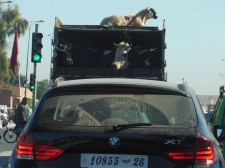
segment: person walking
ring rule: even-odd
[[[27,99],[28,98],[24,97],[21,102],[15,110],[14,120],[15,126],[16,124],[15,128],[15,132],[17,135],[18,136],[19,136],[27,122],[29,117],[27,114],[27,110],[26,107],[27,103]]]

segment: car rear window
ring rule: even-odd
[[[47,98],[42,105],[36,122],[44,124],[69,125],[94,126],[112,126],[116,124],[141,123],[149,123],[155,125],[183,125],[192,126],[196,124],[196,114],[193,102],[190,98],[185,96],[179,95],[166,95],[144,94],[86,94],[88,95],[83,94],[77,95],[58,95]]]

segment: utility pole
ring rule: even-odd
[[[37,86],[37,80],[35,80],[35,87],[36,85],[34,92],[33,91],[32,104],[32,110],[33,112],[36,105],[36,100]],[[33,73],[36,77],[36,72],[37,66],[36,62],[34,62],[34,69]],[[35,33],[38,33],[38,24],[35,24]]]
[[[27,81],[28,80],[28,76],[27,78],[28,74],[28,60],[29,56],[30,52],[29,54],[30,44],[30,32],[33,25],[32,23],[43,22],[45,21],[42,20],[39,20],[35,21],[30,21],[28,22],[32,24],[29,26],[28,38],[27,53],[26,66],[26,83]],[[27,97],[27,82],[26,84],[25,87],[25,97]]]

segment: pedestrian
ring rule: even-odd
[[[27,122],[29,117],[27,115],[27,111],[26,107],[27,103],[27,99],[28,98],[24,97],[21,102],[15,110],[14,112],[15,112],[14,118],[14,122],[16,126],[15,127],[15,132],[17,135],[18,137],[19,135],[22,131],[24,127]]]

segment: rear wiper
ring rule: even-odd
[[[113,129],[115,130],[129,128],[141,126],[151,126],[154,124],[150,123],[134,123],[130,124],[125,124],[113,125]]]

